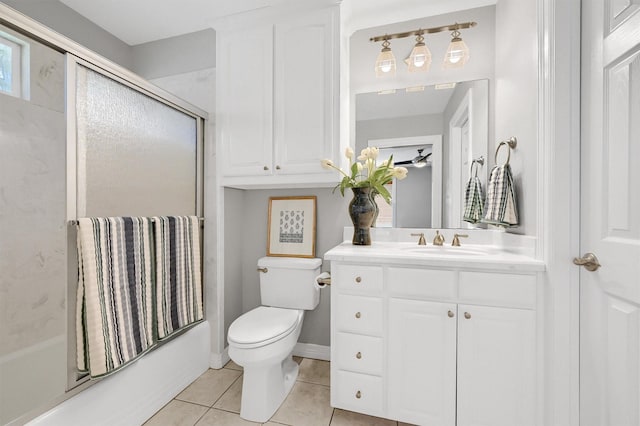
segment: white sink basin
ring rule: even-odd
[[[427,245],[425,246],[419,246],[403,247],[401,250],[412,253],[418,253],[428,255],[436,255],[459,256],[480,256],[489,254],[488,250],[477,248],[445,246],[439,246]]]

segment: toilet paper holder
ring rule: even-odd
[[[319,286],[322,286],[331,285],[331,277],[330,273],[326,272],[325,272],[316,277],[316,281]]]

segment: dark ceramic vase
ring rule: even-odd
[[[360,188],[352,188],[353,194],[353,198],[349,205],[349,212],[354,228],[354,232],[352,242],[355,245],[371,245],[370,229],[375,216],[375,207],[370,194],[371,188],[366,187]]]
[[[376,197],[379,193],[374,189],[371,189],[370,193],[370,197],[374,207],[375,211],[374,210],[374,215],[371,227],[376,227],[376,223],[379,213],[379,209],[378,205],[376,201]]]

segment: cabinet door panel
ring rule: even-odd
[[[535,424],[535,311],[526,310],[466,305],[458,305],[458,426],[526,426]]]
[[[218,45],[221,50],[218,79],[226,83],[218,85],[219,97],[217,104],[217,115],[220,121],[223,156],[223,173],[227,176],[239,176],[272,174],[272,73],[273,59],[272,54],[273,32],[272,25],[255,28],[245,28],[241,32],[222,35]]]
[[[338,107],[335,96],[335,80],[338,49],[334,33],[336,9],[325,9],[305,16],[289,19],[276,25],[275,40],[275,138],[275,159],[279,174],[332,173],[321,168],[319,160],[324,158],[335,159],[332,142],[337,139],[336,131],[337,127],[335,116]]]
[[[388,390],[389,414],[391,418],[418,424],[454,426],[456,418],[456,304],[396,299],[391,298],[389,304],[389,327]]]

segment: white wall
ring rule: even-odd
[[[496,31],[495,72],[495,134],[494,143],[489,145],[489,155],[493,156],[498,141],[516,136],[518,140],[517,148],[511,152],[511,164],[517,190],[520,226],[509,231],[517,233],[536,236],[536,213],[538,153],[538,54],[537,31],[537,1],[501,0],[496,4]]]

